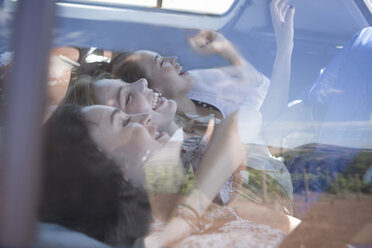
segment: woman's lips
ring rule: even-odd
[[[161,94],[155,92],[154,95],[152,107],[153,110],[155,111],[162,106],[167,99],[161,96]]]
[[[156,110],[160,108],[165,102],[167,99],[163,97],[161,97],[158,101],[157,105],[155,109]]]
[[[161,94],[156,92],[153,92],[152,97],[152,109],[154,110],[156,109],[158,104],[159,104],[159,100],[161,99]]]

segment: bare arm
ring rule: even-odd
[[[238,196],[238,197],[228,205],[231,207],[237,212],[239,216],[243,218],[254,222],[258,224],[263,224],[282,231],[287,234],[291,233],[302,221],[292,216],[281,213],[263,205],[258,205],[252,202],[250,202],[242,197]]]
[[[261,109],[264,119],[268,120],[272,120],[287,108],[289,88],[291,69],[291,58],[293,47],[293,35],[294,37],[293,21],[295,9],[294,6],[287,5],[289,0],[273,0],[270,5],[270,10],[276,39],[277,47],[276,57],[274,62],[271,80],[271,84],[264,103]]]
[[[193,217],[202,216],[210,204],[212,200],[219,191],[222,186],[230,176],[245,160],[245,152],[240,140],[238,132],[237,116],[236,113],[231,115],[222,122],[212,135],[208,148],[201,161],[199,167],[200,169],[196,179],[198,183],[198,188],[193,190],[191,194],[181,199],[180,204],[185,204],[194,210],[196,214],[187,209],[184,210]],[[188,236],[192,231],[193,225],[191,225],[181,216],[176,215],[175,217],[171,218],[160,235],[160,240],[155,243],[150,235],[145,241],[147,247],[151,247],[168,246],[177,241]]]
[[[230,41],[225,38],[221,33],[215,31],[209,30],[203,30],[195,36],[189,38],[189,42],[192,47],[198,52],[205,55],[217,54],[229,61],[231,65],[239,66],[244,64],[245,60],[240,55]]]
[[[262,80],[262,74],[256,70],[256,68],[243,58],[230,41],[224,37],[221,33],[214,31],[208,30],[204,30],[193,37],[189,38],[189,42],[193,49],[202,54],[208,55],[213,54],[217,54],[228,61],[232,66],[245,66],[245,69],[251,77],[248,81],[257,82]]]

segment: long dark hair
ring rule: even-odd
[[[112,74],[113,77],[116,78],[120,79],[128,83],[133,83],[142,78],[146,78],[148,81],[150,86],[152,81],[147,78],[145,73],[138,62],[134,58],[134,53],[132,52],[122,52],[115,54],[115,55],[107,68],[107,71]]]
[[[58,108],[46,123],[44,129],[44,153],[42,194],[40,208],[40,221],[56,223],[84,233],[98,240],[111,245],[131,245],[138,239],[148,234],[151,217],[151,209],[147,193],[143,187],[134,187],[124,176],[120,166],[106,156],[99,150],[89,134],[88,125],[81,113],[82,107],[74,105],[65,105]]]
[[[61,105],[70,104],[85,106],[95,105],[98,104],[93,90],[94,83],[102,79],[108,79],[112,77],[108,72],[104,72],[94,77],[87,74],[82,74],[76,77],[75,81],[71,82],[64,97],[61,102]]]

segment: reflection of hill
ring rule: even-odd
[[[372,163],[372,149],[359,149],[330,145],[320,144],[307,144],[292,149],[284,148],[282,150],[278,148],[270,148],[273,154],[284,157],[287,168],[291,173],[295,192],[303,190],[303,176],[302,176],[304,169],[308,172],[312,180],[310,183],[310,190],[319,191],[325,191],[331,184],[335,175],[341,175],[345,178],[357,175],[362,178],[364,174]]]
[[[271,152],[276,155],[279,155],[282,151],[284,155],[285,154],[287,153],[289,154],[297,152],[304,152],[304,151],[308,152],[316,149],[321,150],[325,152],[334,152],[339,153],[343,152],[347,153],[354,152],[368,152],[366,153],[372,152],[372,149],[366,149],[352,148],[339,146],[323,144],[314,143],[310,143],[310,144],[301,145],[301,146],[294,148],[285,148],[269,147]]]

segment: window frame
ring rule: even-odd
[[[181,28],[202,29],[220,30],[222,28],[234,18],[235,18],[241,9],[250,4],[252,0],[235,0],[228,10],[223,14],[219,15],[211,14],[194,13],[176,10],[153,8],[129,5],[102,3],[88,3],[77,0],[61,0],[56,3],[56,17],[62,17],[80,19],[102,21],[108,21],[129,22],[162,26]],[[12,13],[16,4],[15,0],[4,0],[4,10]]]

